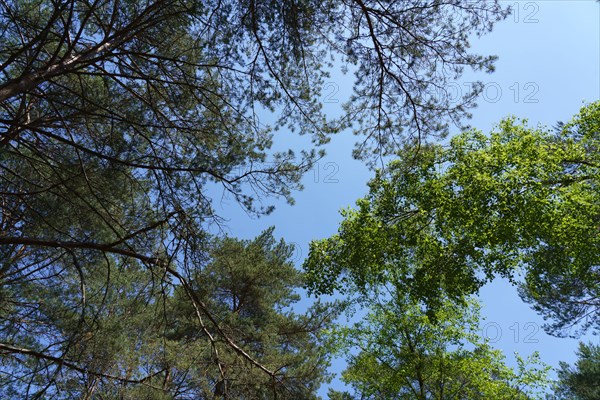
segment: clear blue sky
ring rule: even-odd
[[[594,0],[548,0],[544,1],[510,1],[517,12],[498,25],[490,35],[471,41],[474,52],[499,55],[495,74],[478,76],[486,85],[486,94],[479,102],[479,107],[473,110],[471,125],[487,132],[502,118],[511,115],[528,119],[532,125],[554,125],[558,120],[566,121],[577,112],[583,103],[600,99],[600,4]],[[257,219],[250,218],[231,200],[223,200],[218,211],[228,219],[228,234],[242,238],[252,238],[271,225],[276,225],[275,235],[297,245],[296,261],[299,266],[306,255],[309,241],[330,236],[336,232],[341,219],[339,209],[354,205],[355,200],[367,194],[366,183],[373,173],[362,164],[352,159],[350,155],[354,138],[349,131],[336,136],[326,148],[328,155],[304,179],[305,190],[295,194],[296,205],[292,207],[280,202],[273,215]],[[488,336],[495,340],[494,346],[504,351],[510,361],[515,350],[524,356],[538,350],[544,362],[556,367],[560,360],[572,362],[578,341],[573,339],[557,338],[546,335],[541,328],[543,322],[540,317],[521,301],[514,288],[501,280],[484,287],[480,297],[483,302],[484,327]],[[325,110],[333,115],[339,111],[339,105],[351,91],[352,77],[334,72],[324,100]],[[284,146],[301,141],[281,131],[276,138]],[[337,361],[333,368],[339,372],[343,367],[343,363]],[[599,342],[599,337],[588,335],[585,340]],[[463,81],[467,82],[474,77],[467,76]]]

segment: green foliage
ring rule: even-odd
[[[315,392],[327,377],[326,370],[329,356],[322,347],[322,332],[330,326],[337,313],[336,306],[318,303],[308,308],[305,313],[297,314],[290,307],[300,299],[296,291],[303,283],[302,274],[288,261],[294,252],[292,246],[274,240],[271,228],[252,241],[241,241],[230,238],[216,240],[212,249],[210,262],[202,269],[195,272],[191,281],[193,289],[221,322],[229,337],[267,368],[278,372],[271,378],[258,368],[252,366],[224,343],[214,343],[221,363],[203,372],[212,382],[225,381],[230,398],[249,399],[261,398],[308,399],[316,398]],[[175,292],[172,314],[177,320],[169,336],[186,342],[198,336],[200,327],[185,293],[180,286]],[[188,346],[186,352],[193,352],[193,346]],[[211,335],[218,336],[218,332],[211,331]]]
[[[463,73],[464,68],[492,71],[495,57],[474,55],[469,49],[469,34],[483,35],[508,13],[496,0],[465,4],[462,0],[421,2],[418,8],[404,2],[346,1],[124,0],[88,1],[10,0],[0,2],[0,237],[0,332],[2,395],[9,398],[93,398],[195,398],[223,396],[228,388],[243,397],[268,396],[291,386],[296,396],[313,396],[324,358],[312,346],[318,325],[312,318],[325,323],[326,306],[316,306],[306,315],[292,315],[285,308],[294,302],[298,276],[280,262],[285,250],[260,239],[278,256],[257,264],[267,283],[246,282],[258,273],[237,257],[232,270],[221,256],[208,255],[207,225],[223,222],[214,210],[212,196],[219,190],[255,216],[273,211],[272,200],[280,197],[291,203],[302,178],[321,154],[316,147],[327,142],[332,134],[352,125],[363,135],[354,156],[389,155],[403,139],[445,134],[447,122],[465,119],[483,85],[477,84],[457,104],[433,91]],[[320,97],[335,56],[356,73],[354,92],[342,118],[328,121],[323,112]],[[306,149],[272,150],[278,129],[310,134],[314,147]],[[270,381],[268,395],[248,387]],[[178,325],[195,332],[194,344],[189,343]],[[260,250],[243,251],[250,259],[259,260]],[[241,249],[239,244],[225,241],[216,247]],[[288,275],[264,269],[266,265],[281,267]],[[301,358],[315,363],[315,369],[297,364]],[[264,115],[271,113],[273,123],[266,127]],[[189,344],[189,354],[180,349]]]
[[[525,360],[517,356],[518,372],[504,365],[504,357],[500,351],[494,350],[476,334],[479,327],[478,305],[470,300],[461,305],[445,300],[442,308],[430,317],[422,305],[409,299],[406,295],[391,288],[385,297],[378,296],[368,301],[369,311],[364,320],[350,327],[336,329],[332,339],[336,344],[338,352],[346,355],[349,365],[342,375],[342,379],[352,386],[354,394],[332,393],[331,399],[499,399],[531,399],[547,385],[546,373],[550,369],[541,363],[537,352]]]
[[[303,283],[302,274],[289,262],[293,249],[282,241],[276,243],[271,228],[252,241],[240,241],[232,238],[214,239],[203,256],[204,260],[189,272],[192,289],[201,301],[192,304],[183,287],[172,283],[158,275],[148,283],[147,272],[138,264],[112,259],[100,269],[96,264],[81,265],[81,271],[64,271],[40,285],[33,281],[22,283],[7,301],[14,304],[12,316],[3,315],[2,342],[21,343],[20,351],[0,343],[0,349],[14,355],[3,358],[0,367],[0,397],[19,398],[36,394],[58,399],[89,398],[126,399],[227,398],[250,399],[316,399],[316,391],[328,378],[326,371],[329,356],[322,348],[322,332],[330,327],[337,314],[337,306],[318,302],[303,313],[294,313],[290,307],[300,298],[296,293]],[[198,315],[194,307],[201,303],[211,310],[210,316],[203,311]],[[226,341],[232,341],[249,356],[244,357]],[[259,365],[276,372],[272,377],[266,374]],[[219,321],[218,325],[207,324],[210,317]],[[86,292],[79,301],[78,291]]]
[[[553,396],[548,397],[553,399],[576,400],[592,400],[600,398],[600,346],[591,343],[587,344],[580,342],[577,353],[578,359],[573,367],[564,362],[560,362],[560,368],[558,371],[558,380]]]
[[[400,290],[425,303],[433,310],[440,308],[444,295],[460,302],[462,295],[475,293],[486,282],[499,275],[513,280],[522,272],[526,277],[521,289],[524,298],[546,317],[554,319],[548,330],[558,334],[573,326],[598,329],[599,292],[600,238],[599,226],[600,216],[600,161],[598,154],[600,115],[600,101],[581,108],[581,112],[557,134],[538,128],[531,128],[513,118],[504,119],[488,137],[475,129],[454,137],[447,148],[440,145],[423,146],[415,156],[413,148],[408,148],[384,171],[379,171],[371,182],[368,197],[357,201],[357,209],[344,211],[339,233],[331,238],[311,243],[310,254],[304,266],[310,279],[309,288],[315,292],[326,293],[349,287],[365,292],[392,279],[399,282]]]

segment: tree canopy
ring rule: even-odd
[[[518,372],[504,364],[504,357],[500,351],[492,349],[486,341],[479,337],[479,308],[476,302],[467,300],[461,305],[451,301],[443,301],[443,308],[437,309],[432,318],[427,314],[422,304],[395,290],[391,284],[377,295],[372,294],[368,300],[362,299],[361,303],[367,305],[369,312],[363,320],[351,327],[339,327],[333,337],[337,351],[346,355],[348,365],[341,378],[353,388],[353,393],[330,392],[330,398],[373,399],[520,399],[539,398],[548,381],[546,374],[550,368],[540,362],[537,352],[526,359],[517,356]]]
[[[312,243],[305,267],[310,276],[309,288],[318,293],[329,293],[351,287],[364,292],[395,278],[403,291],[424,302],[433,310],[442,306],[441,300],[447,296],[460,302],[463,295],[476,293],[481,286],[498,275],[519,283],[523,298],[545,317],[550,319],[547,329],[554,334],[566,334],[571,327],[580,328],[572,335],[590,328],[598,331],[600,320],[600,251],[600,190],[600,160],[597,152],[600,128],[600,101],[583,107],[579,114],[557,132],[543,128],[533,128],[514,118],[504,119],[490,135],[471,130],[452,138],[449,144],[424,146],[417,152],[408,146],[385,170],[380,170],[370,184],[369,194],[357,202],[357,208],[343,211],[344,219],[336,236]]]
[[[159,304],[176,293],[184,293],[211,351],[213,367],[221,366],[228,352],[215,350],[222,345],[278,384],[280,371],[261,358],[219,316],[220,308],[198,293],[194,281],[198,268],[205,265],[208,223],[223,223],[214,210],[208,189],[217,185],[249,212],[260,214],[272,211],[270,200],[279,196],[291,201],[302,175],[321,154],[317,148],[333,134],[352,125],[362,135],[354,156],[367,159],[374,149],[379,157],[392,152],[403,142],[445,135],[449,121],[463,121],[482,86],[477,84],[456,103],[438,90],[468,69],[491,71],[495,57],[477,55],[469,50],[469,37],[486,33],[509,12],[496,1],[432,1],[379,3],[375,1],[284,1],[110,0],[90,1],[9,0],[0,2],[0,210],[0,342],[4,372],[10,375],[7,395],[69,393],[64,379],[88,379],[85,389],[98,394],[105,381],[142,387],[169,371],[148,361],[147,374],[115,365],[109,355],[140,343],[119,319],[131,320],[130,329],[146,324],[148,310],[143,304]],[[321,111],[320,96],[334,60],[355,73],[354,91],[342,118],[329,121]],[[276,131],[288,130],[310,135],[315,148],[272,151]],[[121,343],[85,346],[88,336],[106,338],[119,331]],[[276,121],[267,127],[262,114],[273,113]],[[117,309],[110,311],[110,303],[124,295]],[[113,349],[103,356],[92,352]]]
[[[330,56],[357,72],[352,101],[347,104],[348,114],[343,120],[356,121],[369,142],[384,152],[393,151],[403,129],[418,135],[446,133],[447,120],[461,119],[481,88],[479,83],[457,103],[437,93],[449,80],[461,75],[465,68],[492,71],[494,57],[472,54],[469,50],[469,34],[480,35],[491,30],[495,22],[509,14],[497,1],[474,2],[446,1],[394,2],[387,6],[374,1],[214,1],[178,0],[90,2],[71,0],[59,4],[44,0],[15,0],[0,5],[0,28],[3,33],[0,56],[4,81],[0,86],[2,108],[3,144],[29,142],[32,136],[54,141],[138,166],[175,167],[177,172],[193,171],[228,176],[228,162],[213,163],[216,156],[206,144],[225,144],[234,138],[237,145],[252,150],[258,143],[248,143],[247,135],[261,130],[256,118],[259,107],[279,111],[278,126],[289,126],[314,135],[317,143],[339,125],[327,123],[320,109],[319,95],[331,65]],[[146,144],[141,148],[124,154],[108,152],[107,131],[114,132],[128,144]],[[189,151],[200,156],[196,164],[183,157],[176,145],[187,145]],[[205,146],[193,146],[201,137]]]
[[[600,397],[600,346],[589,343],[580,342],[577,352],[578,358],[574,366],[570,366],[567,362],[561,362],[558,372],[558,379],[554,394],[550,399],[581,400],[592,400]]]
[[[0,9],[0,398],[104,399],[316,399],[319,386],[331,377],[326,373],[333,339],[351,363],[343,376],[355,392],[330,392],[331,399],[374,398],[530,398],[544,381],[544,368],[529,368],[520,357],[518,373],[505,366],[502,355],[474,333],[478,320],[477,307],[468,297],[497,275],[519,285],[520,295],[548,320],[547,331],[560,335],[600,329],[600,220],[599,161],[600,102],[586,105],[575,118],[554,131],[508,117],[489,136],[463,126],[484,85],[477,81],[457,101],[444,89],[468,71],[493,72],[495,57],[470,51],[470,40],[491,31],[509,13],[499,0],[340,1],[226,0],[3,0]],[[370,182],[370,194],[345,212],[338,236],[312,243],[304,274],[293,268],[290,245],[275,240],[271,228],[252,241],[211,236],[208,229],[224,223],[210,198],[216,187],[253,215],[269,214],[277,197],[291,202],[305,172],[313,166],[331,136],[352,129],[358,139],[352,156],[373,167],[387,156],[398,156]],[[367,310],[367,318],[356,326],[333,328],[341,305],[317,303],[300,312],[293,309],[303,285],[315,293],[341,292],[355,296]],[[576,371],[562,363],[557,393],[579,399],[594,398],[595,347],[582,345]],[[354,75],[352,92],[339,118],[329,118],[322,109],[321,97],[335,68]],[[286,132],[309,136],[312,142],[304,148],[286,148]],[[451,123],[465,131],[444,145],[427,141],[446,137]]]
[[[76,271],[64,271],[41,286],[34,281],[23,282],[10,293],[3,293],[3,302],[0,351],[3,355],[0,371],[0,397],[5,398],[35,397],[61,399],[206,399],[221,398],[254,399],[258,398],[315,399],[318,387],[329,378],[326,372],[329,357],[322,347],[322,332],[330,326],[337,313],[336,306],[317,303],[303,313],[295,313],[289,308],[300,299],[295,292],[303,283],[302,275],[289,261],[293,251],[291,246],[275,240],[270,229],[253,240],[241,241],[229,238],[211,240],[203,263],[198,263],[187,286],[175,285],[159,275],[150,280],[140,264],[115,260],[106,268],[95,268],[93,263],[81,266],[85,279],[83,288]],[[210,308],[212,317],[220,322],[212,326],[199,317],[194,305],[200,303]],[[85,291],[85,298],[74,296],[81,290]],[[188,290],[198,303],[190,303]],[[271,376],[261,368],[273,371]]]

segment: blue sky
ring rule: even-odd
[[[548,0],[544,1],[512,1],[504,3],[513,6],[516,12],[501,23],[488,35],[472,41],[473,51],[483,54],[494,54],[499,56],[494,74],[466,76],[461,84],[477,78],[486,84],[485,96],[479,100],[479,107],[474,110],[470,125],[487,132],[501,119],[509,115],[528,119],[530,124],[552,126],[559,120],[568,121],[584,103],[600,99],[600,3],[593,0]],[[296,205],[292,206],[280,202],[272,215],[257,219],[248,217],[232,200],[225,199],[220,202],[218,212],[229,220],[227,233],[242,238],[252,238],[268,227],[276,225],[275,234],[296,245],[295,260],[299,266],[306,255],[309,241],[330,236],[336,232],[341,218],[338,210],[352,205],[367,192],[366,182],[373,174],[363,164],[350,158],[355,137],[349,132],[343,132],[335,137],[326,147],[327,155],[303,180],[306,189],[295,194]],[[539,350],[544,362],[556,367],[561,359],[572,363],[578,340],[552,337],[545,334],[541,327],[543,320],[520,300],[514,288],[501,280],[485,286],[480,295],[483,305],[482,314],[486,319],[481,328],[493,341],[494,346],[504,351],[510,361],[514,350],[525,356]],[[324,97],[324,109],[333,116],[339,111],[339,105],[350,93],[353,77],[334,72]],[[298,141],[281,132],[277,137],[285,145]],[[600,338],[589,335],[583,339],[598,343]],[[338,361],[333,366],[339,372],[344,364]]]

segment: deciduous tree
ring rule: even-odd
[[[403,292],[427,303],[431,310],[439,308],[445,295],[460,302],[462,295],[476,293],[482,285],[499,275],[519,283],[524,299],[551,321],[547,328],[553,334],[564,334],[572,327],[597,329],[600,318],[600,229],[600,160],[598,156],[600,117],[600,102],[588,105],[556,134],[545,128],[531,128],[524,122],[511,118],[506,119],[488,136],[474,129],[453,138],[448,146],[436,145],[422,147],[416,155],[410,147],[371,181],[369,195],[358,201],[356,209],[345,210],[339,233],[328,239],[312,242],[305,267],[311,277],[310,287],[314,292],[327,293],[349,287],[365,291],[396,276]],[[518,280],[520,272],[525,280]]]
[[[362,296],[361,304],[367,306],[368,314],[362,321],[351,327],[339,328],[334,336],[337,350],[346,356],[349,365],[342,375],[342,379],[353,388],[353,393],[330,393],[331,398],[366,399],[520,399],[539,398],[548,381],[546,375],[549,369],[541,363],[537,352],[526,359],[517,356],[518,371],[513,370],[505,364],[503,354],[498,350],[494,350],[486,341],[479,337],[479,308],[475,301],[467,301],[461,305],[445,300],[442,308],[428,315],[422,304],[411,299],[406,294],[396,291],[392,282],[381,289],[381,293],[369,295],[367,300]]]

